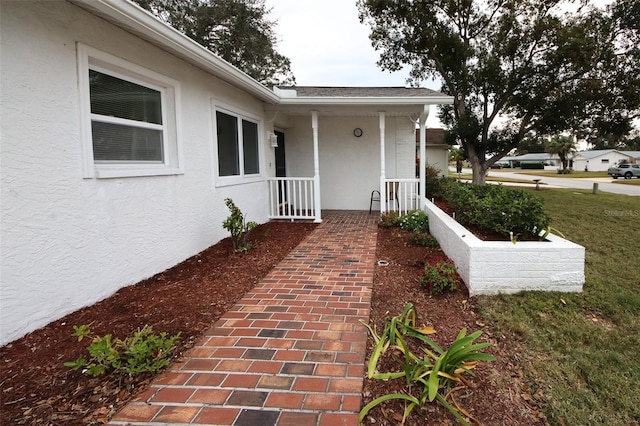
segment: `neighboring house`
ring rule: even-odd
[[[499,160],[498,163],[508,163],[510,168],[520,167],[521,163],[544,163],[546,167],[555,168],[561,168],[562,166],[561,162],[559,158],[556,154],[542,153],[529,153],[524,155],[504,157]]]
[[[443,177],[448,176],[449,152],[449,145],[444,142],[444,129],[440,128],[426,128],[426,158],[427,164],[439,171],[439,175]],[[419,131],[416,131],[416,158],[420,158],[419,152],[420,142],[420,135]]]
[[[626,152],[613,149],[603,150],[581,151],[575,153],[573,157],[573,169],[577,171],[607,171],[608,168],[616,166],[620,161],[625,160],[630,162],[634,162],[633,154]]]
[[[267,88],[127,0],[73,0],[49,2],[0,2],[1,116],[1,243],[0,344],[7,343],[77,309],[109,296],[120,288],[163,271],[228,236],[221,223],[229,214],[223,200],[230,196],[251,220],[263,223],[274,217],[305,217],[321,221],[321,209],[368,209],[371,191],[397,184],[412,188],[411,201],[417,204],[416,191],[414,134],[417,120],[420,126],[420,150],[426,150],[425,122],[432,104],[452,103],[452,98],[427,89],[383,88]],[[380,211],[387,208],[383,189]]]

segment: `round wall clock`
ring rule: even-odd
[[[359,137],[361,137],[363,133],[362,129],[360,128],[355,128],[353,132],[354,136]]]

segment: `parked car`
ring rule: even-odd
[[[623,177],[626,179],[630,179],[634,176],[640,178],[640,164],[622,164],[617,167],[612,167],[608,169],[607,173],[615,179],[619,177]]]

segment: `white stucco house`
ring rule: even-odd
[[[623,160],[630,162],[634,162],[634,158],[632,153],[613,149],[609,149],[603,150],[580,151],[575,153],[573,157],[573,169],[577,171],[606,171],[611,167],[615,167]]]
[[[386,210],[385,188],[399,188],[406,209],[417,202],[425,182],[415,178],[415,130],[420,128],[420,152],[425,153],[425,122],[431,105],[453,102],[451,98],[427,89],[298,87],[267,88],[132,3],[122,0],[72,0],[64,1],[4,1],[0,2],[1,72],[1,241],[0,346],[61,317],[174,265],[228,236],[221,223],[229,215],[223,200],[229,196],[252,220],[262,223],[274,218],[304,218],[322,221],[321,209],[368,209],[372,189],[382,191],[381,211]]]

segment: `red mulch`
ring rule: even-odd
[[[109,298],[60,319],[0,349],[1,424],[33,424],[74,425],[104,423],[138,393],[144,390],[154,376],[150,373],[133,378],[89,377],[64,367],[63,362],[77,359],[89,342],[79,342],[71,336],[73,325],[90,324],[94,335],[111,334],[123,338],[149,323],[156,332],[183,333],[175,354],[177,359],[225,312],[233,305],[314,228],[315,224],[272,222],[256,228],[252,235],[253,249],[245,254],[233,253],[230,240],[226,239],[180,264],[143,282],[122,289]],[[524,387],[517,361],[518,349],[515,340],[496,335],[478,313],[473,299],[469,299],[465,289],[443,296],[431,297],[419,287],[416,277],[427,256],[443,254],[438,250],[410,246],[408,232],[380,228],[378,240],[378,259],[389,260],[389,266],[376,268],[371,318],[380,327],[385,316],[399,314],[406,302],[411,301],[416,305],[424,323],[436,327],[435,340],[442,345],[452,342],[462,327],[485,330],[483,338],[495,343],[490,350],[499,360],[477,367],[472,389],[456,393],[457,400],[473,417],[488,425],[545,424],[544,417],[530,404],[534,401]],[[435,403],[416,410],[407,421],[406,425],[455,424],[452,416]],[[365,425],[397,425],[401,404],[390,403],[373,410],[365,421]],[[365,380],[365,402],[385,393],[404,390],[402,379],[385,382]]]
[[[474,370],[476,377],[468,376],[473,387],[455,392],[454,396],[458,404],[482,425],[526,425],[547,424],[545,417],[534,404],[534,399],[528,392],[522,380],[522,374],[518,366],[518,346],[516,340],[495,332],[479,313],[474,299],[469,298],[467,289],[463,287],[455,292],[431,296],[422,288],[417,278],[423,267],[425,260],[434,256],[445,256],[441,250],[414,246],[409,242],[411,233],[395,228],[378,228],[377,259],[389,262],[389,266],[376,266],[370,323],[382,331],[385,317],[399,315],[408,301],[416,306],[422,325],[435,327],[436,333],[430,337],[443,348],[454,342],[460,329],[467,328],[467,335],[477,330],[483,330],[483,334],[477,342],[488,341],[494,345],[482,351],[496,356],[496,361],[482,363]],[[404,424],[413,426],[458,424],[457,420],[444,408],[434,401],[414,410]],[[364,425],[396,425],[400,423],[405,406],[403,402],[389,401],[373,409],[365,419]],[[365,379],[364,404],[387,393],[410,393],[417,395],[415,388],[411,391],[406,384],[405,378],[386,381]],[[390,351],[382,360],[379,371],[401,371],[396,352]],[[369,338],[368,353],[372,350],[373,340]]]

